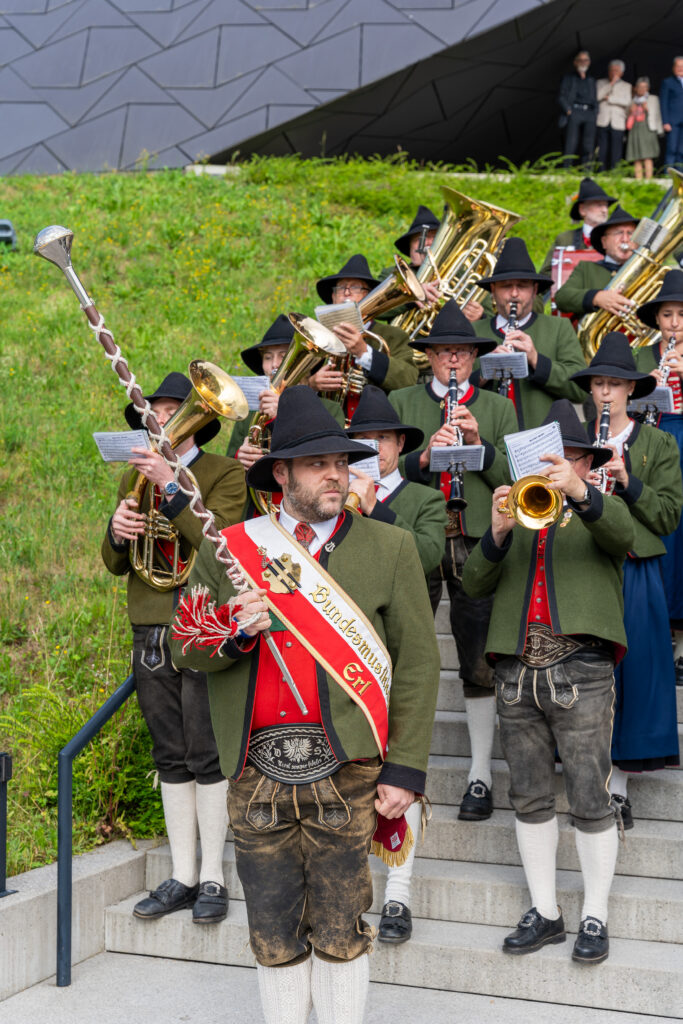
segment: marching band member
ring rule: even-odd
[[[631,239],[639,220],[617,205],[608,219],[594,228],[591,234],[592,247],[605,256],[603,260],[597,262],[583,261],[574,269],[566,282],[556,293],[555,302],[560,311],[574,313],[579,316],[602,308],[616,314],[628,312],[634,304],[618,290],[607,288],[612,278],[633,253]]]
[[[312,999],[320,1024],[361,1024],[368,983],[368,959],[373,932],[362,916],[373,900],[368,855],[378,815],[389,828],[389,847],[400,845],[399,826],[403,814],[423,791],[439,677],[439,658],[426,591],[414,583],[423,574],[413,538],[407,531],[342,511],[348,490],[349,464],[373,452],[347,437],[310,390],[295,387],[282,393],[270,450],[246,474],[250,487],[284,492],[278,522],[265,516],[224,531],[228,545],[247,575],[250,588],[238,596],[208,544],[202,546],[177,617],[172,652],[178,666],[208,672],[211,713],[224,773],[230,778],[228,805],[239,876],[243,885],[265,1019],[270,1024],[306,1024]],[[199,584],[227,615],[226,640],[219,636],[213,653],[205,646],[201,623]],[[261,635],[267,627],[293,674],[308,712],[304,717]],[[190,608],[200,633],[185,627]]]
[[[679,451],[671,434],[631,420],[626,410],[629,396],[644,397],[657,386],[653,376],[638,371],[626,336],[613,332],[606,334],[590,365],[573,376],[582,388],[591,394],[598,412],[609,403],[610,435],[607,444],[614,454],[602,469],[614,480],[614,493],[625,501],[633,518],[635,540],[624,563],[624,621],[629,651],[615,670],[616,702],[612,742],[612,758],[615,766],[610,779],[610,792],[626,829],[634,827],[631,806],[627,793],[628,772],[654,770],[679,763],[675,679],[666,598],[658,561],[666,551],[660,535],[670,533],[679,524],[683,499]],[[598,420],[587,424],[587,431],[590,438],[598,436]]]
[[[265,376],[272,379],[286,355],[295,333],[293,325],[285,314],[280,314],[267,330],[260,342],[245,349],[240,353],[243,362],[256,376]],[[246,470],[263,454],[262,448],[251,443],[249,438],[250,416],[245,419],[234,423],[226,455],[236,457]],[[273,420],[277,414],[279,395],[270,388],[266,388],[259,394],[259,410]],[[325,400],[325,405],[342,427],[344,424],[344,416],[340,404]]]
[[[172,860],[172,875],[133,908],[136,917],[150,920],[191,905],[195,923],[213,923],[226,918],[228,902],[222,864],[227,822],[225,808],[227,783],[221,772],[210,720],[205,674],[175,667],[171,657],[167,635],[179,588],[161,591],[131,570],[129,551],[131,543],[143,535],[152,490],[159,510],[181,534],[181,557],[186,560],[203,539],[201,523],[189,508],[189,499],[181,493],[169,466],[160,454],[146,449],[132,449],[139,453],[119,484],[116,510],[111,518],[102,546],[102,556],[108,570],[118,577],[127,574],[127,609],[133,632],[133,667],[139,704],[153,741],[153,756],[160,780],[164,813]],[[238,522],[245,499],[244,471],[234,460],[200,451],[221,429],[218,418],[206,424],[174,449],[181,461],[195,475],[205,505],[214,513],[219,528]],[[146,396],[159,423],[164,426],[191,391],[191,381],[181,373],[170,373],[152,395]],[[137,471],[149,480],[141,509],[127,496]],[[155,541],[154,564],[169,569],[172,542]],[[130,428],[141,429],[141,419],[131,402],[124,411]],[[201,866],[198,880],[196,860],[197,824],[201,843]]]
[[[371,478],[352,467],[350,491],[359,495],[361,512],[370,518],[406,529],[413,535],[426,578],[440,565],[444,554],[447,519],[444,497],[440,491],[404,479],[398,467],[399,456],[417,449],[425,437],[422,430],[402,423],[382,390],[369,384],[364,390],[347,432],[357,440],[377,440],[379,444],[380,483],[376,486]],[[378,935],[381,941],[396,943],[407,941],[412,933],[412,922],[409,900],[413,864],[421,822],[421,804],[415,801],[406,813],[406,819],[416,840],[403,865],[389,868]]]
[[[493,340],[498,344],[492,351],[504,351],[503,343],[527,354],[528,377],[512,379],[508,395],[514,404],[519,429],[529,429],[540,425],[553,401],[561,397],[580,402],[583,397],[577,385],[570,382],[570,375],[586,364],[576,335],[567,319],[534,313],[533,306],[539,287],[551,284],[551,279],[537,273],[522,238],[510,238],[505,243],[492,275],[479,281],[480,286],[491,292],[498,312],[492,319],[478,322],[475,326],[477,336]],[[516,304],[515,326],[510,326],[511,302]],[[498,381],[488,381],[486,389],[497,390]]]
[[[662,331],[662,341],[654,345],[640,348],[635,354],[637,368],[641,371],[651,373],[656,377],[658,384],[667,384],[673,395],[674,412],[661,414],[657,427],[672,434],[677,443],[683,471],[683,406],[682,388],[683,384],[683,271],[671,270],[666,273],[659,292],[654,298],[638,307],[635,314],[648,326]],[[674,636],[674,651],[677,685],[683,685],[683,589],[680,582],[683,577],[683,520],[673,532],[662,538],[667,552],[660,562],[667,598],[669,619]]]
[[[369,382],[381,387],[385,392],[412,385],[417,381],[418,371],[413,362],[407,334],[399,328],[374,320],[367,327],[386,342],[390,354],[380,350],[377,340],[362,333],[350,324],[340,324],[333,329]],[[316,285],[319,296],[325,304],[353,301],[359,303],[380,282],[372,276],[365,256],[357,254],[349,259],[339,272],[320,279]],[[342,373],[325,364],[322,368],[312,375],[309,382],[311,387],[322,393],[336,391],[344,385]]]
[[[579,222],[577,227],[570,228],[557,235],[547,254],[539,272],[543,276],[550,275],[554,250],[559,247],[571,247],[575,249],[584,250],[592,248],[591,235],[594,228],[606,221],[609,215],[609,206],[617,202],[617,198],[609,196],[595,181],[588,177],[584,177],[570,210],[570,218],[574,223]]]
[[[494,597],[486,648],[495,670],[501,741],[510,772],[510,798],[516,814],[517,841],[533,905],[503,942],[503,951],[515,954],[531,953],[545,944],[565,941],[565,926],[556,898],[555,874],[558,827],[555,811],[555,749],[559,750],[584,884],[581,924],[571,957],[582,964],[597,964],[608,956],[607,905],[617,854],[617,829],[608,791],[616,653],[627,645],[623,624],[622,561],[633,544],[633,524],[627,505],[619,498],[604,495],[587,482],[588,472],[610,458],[609,452],[594,448],[568,400],[560,400],[551,406],[546,421],[559,420],[565,457],[547,456],[549,481],[564,495],[571,517],[538,532],[514,526],[516,522],[498,509],[511,488],[501,486],[494,491],[491,524],[465,565],[462,584],[473,598]]]
[[[448,491],[449,474],[429,473],[431,448],[457,443],[455,426],[461,431],[464,443],[485,445],[484,469],[480,472],[463,472],[463,493],[468,505],[462,512],[449,515],[446,552],[440,567],[432,572],[429,581],[432,609],[436,613],[445,580],[449,596],[451,628],[458,653],[472,754],[467,790],[460,806],[459,817],[464,820],[484,820],[492,815],[491,756],[495,724],[495,707],[492,672],[483,655],[492,598],[470,598],[463,590],[461,580],[463,566],[471,550],[488,527],[490,495],[495,488],[509,479],[503,436],[516,430],[513,406],[504,398],[473,386],[470,379],[477,354],[495,348],[495,343],[478,337],[454,300],[449,301],[435,319],[430,336],[411,342],[412,347],[426,352],[435,378],[428,384],[393,392],[389,399],[402,421],[419,427],[427,440],[423,448],[409,453],[403,461],[406,479]],[[452,369],[456,374],[460,401],[446,418],[445,401]]]

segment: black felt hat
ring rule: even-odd
[[[364,387],[357,407],[346,432],[350,435],[362,432],[391,430],[406,435],[402,455],[417,449],[424,439],[424,432],[417,427],[401,423],[397,413],[384,392],[378,387],[369,384]]]
[[[413,236],[421,233],[424,228],[428,230],[437,230],[440,224],[440,220],[436,216],[430,209],[420,204],[412,223],[407,231],[395,240],[394,244],[397,249],[406,256],[410,257],[410,241]]]
[[[638,218],[625,211],[621,206],[617,205],[607,220],[601,224],[593,228],[591,232],[590,242],[592,247],[603,255],[605,255],[605,250],[603,244],[603,237],[606,230],[611,226],[631,223],[638,224]]]
[[[534,265],[529,255],[526,244],[522,238],[514,237],[506,240],[504,244],[493,273],[489,277],[481,278],[477,283],[486,290],[490,291],[490,284],[508,280],[519,280],[536,282],[540,285],[549,286],[553,283],[551,278],[537,273]]]
[[[609,332],[604,337],[597,351],[587,367],[573,374],[570,379],[575,381],[585,392],[590,392],[590,379],[595,376],[603,376],[634,381],[633,398],[640,398],[650,394],[656,386],[656,378],[650,374],[642,373],[637,370],[632,350],[626,336],[618,332]]]
[[[255,489],[268,491],[279,490],[280,486],[272,475],[272,467],[277,460],[290,459],[308,455],[318,455],[335,453],[348,454],[349,464],[374,455],[374,449],[350,439],[339,424],[327,410],[312,389],[303,384],[285,389],[280,396],[277,415],[273,423],[270,452],[256,461],[246,473],[246,483]]]
[[[640,320],[652,328],[657,329],[656,314],[660,305],[666,302],[683,302],[683,271],[673,269],[666,272],[661,285],[660,290],[654,298],[638,307],[636,313]]]
[[[584,177],[581,182],[578,193],[570,210],[570,217],[572,221],[581,221],[582,217],[578,209],[580,203],[593,201],[605,201],[610,205],[618,201],[615,197],[611,197],[594,181],[588,177]]]
[[[585,429],[581,423],[574,407],[568,399],[559,399],[552,404],[541,425],[547,425],[555,421],[559,422],[563,444],[565,448],[569,447],[590,450],[594,454],[592,468],[597,469],[611,459],[613,455],[612,449],[596,447],[591,442]]]
[[[499,342],[477,336],[470,322],[461,311],[456,301],[451,299],[443,307],[435,318],[430,334],[426,337],[418,337],[413,341],[409,342],[410,347],[423,351],[428,347],[443,344],[471,344],[477,347],[479,355],[487,353],[497,347]]]
[[[267,330],[260,342],[240,352],[242,360],[251,371],[258,375],[263,374],[262,359],[263,354],[261,350],[266,347],[285,345],[289,346],[294,336],[294,328],[286,315],[280,314]]]
[[[167,375],[154,393],[143,397],[151,403],[159,399],[175,399],[182,403],[192,390],[192,384],[187,376],[178,372],[173,372]],[[195,434],[195,442],[199,448],[207,443],[218,434],[221,428],[221,421],[219,417],[202,426]],[[141,417],[131,402],[124,410],[124,415],[131,429],[136,430],[143,428]]]
[[[357,279],[367,282],[371,290],[378,285],[379,281],[372,276],[366,257],[361,254],[354,254],[347,262],[338,273],[323,278],[317,281],[316,288],[321,299],[327,304],[332,303],[332,292],[335,284],[342,279]]]

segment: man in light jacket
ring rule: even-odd
[[[611,60],[608,66],[608,77],[597,80],[598,115],[597,120],[598,158],[601,171],[614,168],[623,158],[624,136],[626,121],[632,97],[632,85],[622,80],[626,64],[620,60]]]

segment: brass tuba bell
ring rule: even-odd
[[[212,363],[202,360],[193,360],[187,370],[193,388],[165,426],[164,431],[171,445],[174,449],[219,415],[232,420],[243,420],[248,412],[247,400],[240,388],[227,373]],[[183,539],[173,524],[154,507],[150,498],[150,507],[146,512],[145,532],[142,537],[130,542],[129,555],[132,570],[153,589],[163,592],[171,590],[183,584],[188,577],[196,557],[196,549],[190,548],[186,562],[182,564],[181,544]],[[131,479],[128,497],[136,500],[138,509],[142,511],[142,502],[148,481],[141,473],[135,473]],[[174,545],[166,567],[160,565],[158,541],[167,542]],[[192,474],[186,470],[192,481],[197,484]]]
[[[534,530],[541,530],[554,524],[562,517],[563,503],[562,493],[550,486],[546,477],[539,475],[528,475],[521,478],[514,483],[503,503],[498,506],[498,512],[505,514],[524,527]]]

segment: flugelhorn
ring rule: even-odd
[[[528,529],[541,530],[554,524],[562,517],[563,501],[561,492],[550,486],[547,477],[532,474],[521,478],[513,484],[506,498],[498,507],[498,512],[506,515]]]

